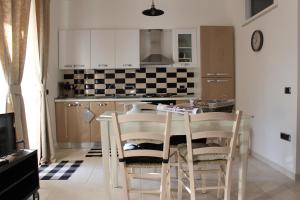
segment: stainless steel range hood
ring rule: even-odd
[[[169,65],[174,63],[172,57],[172,31],[168,29],[149,29],[147,30],[140,30],[140,49],[141,59],[140,64],[143,65]]]

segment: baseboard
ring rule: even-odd
[[[286,176],[295,181],[296,180],[300,180],[300,174],[296,174],[289,171],[285,169],[276,163],[256,153],[252,151],[251,152],[251,156],[260,161],[264,163],[274,169],[278,171],[282,174]]]

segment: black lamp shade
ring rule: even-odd
[[[142,13],[147,16],[159,16],[164,14],[164,11],[162,10],[156,9],[153,1],[152,0],[152,5],[150,9],[144,10]]]

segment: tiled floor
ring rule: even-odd
[[[41,200],[108,200],[107,191],[105,191],[104,187],[106,183],[103,180],[103,175],[101,157],[84,158],[87,150],[60,150],[58,153],[58,159],[64,159],[75,160],[82,159],[85,161],[82,165],[68,181],[41,181],[41,187],[40,191]],[[300,183],[296,183],[288,178],[262,163],[252,158],[249,161],[249,165],[247,189],[247,200],[300,200]],[[205,194],[197,193],[197,199],[204,200],[216,200],[216,192],[212,191]],[[237,175],[235,175],[232,191],[232,199],[237,200]],[[122,193],[121,189],[116,189],[113,193],[113,199],[122,200]],[[142,200],[154,199],[158,199],[156,196],[145,196]],[[138,196],[133,199],[140,199],[140,197]],[[237,165],[236,167],[235,174],[237,174]],[[175,192],[173,195],[175,200]]]

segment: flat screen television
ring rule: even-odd
[[[14,113],[6,113],[4,114],[0,114],[0,157],[2,157],[12,153],[16,151],[16,140],[14,122]]]

